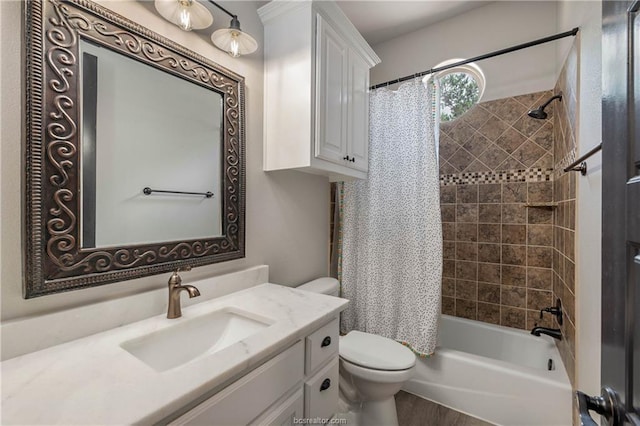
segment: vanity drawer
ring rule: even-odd
[[[252,421],[284,395],[303,379],[303,345],[301,341],[246,375],[169,424],[172,425],[245,425]]]
[[[305,382],[305,418],[313,418],[330,419],[338,410],[339,384],[339,360],[337,355],[334,360],[325,367],[320,370],[315,376]]]
[[[338,352],[339,338],[339,323],[337,318],[336,318],[313,333],[306,338],[306,349],[305,372],[308,376],[317,368],[332,356]]]

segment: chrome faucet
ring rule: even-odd
[[[182,316],[180,301],[180,293],[183,291],[187,291],[190,298],[200,296],[199,290],[195,287],[191,285],[181,285],[182,280],[178,273],[179,272],[187,271],[191,270],[191,266],[187,266],[176,269],[171,276],[168,282],[169,292],[169,296],[167,318],[172,319],[178,318]]]

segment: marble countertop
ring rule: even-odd
[[[308,292],[273,284],[262,284],[251,288],[184,308],[182,318],[171,320],[161,315],[1,362],[2,384],[2,424],[52,424],[79,425],[152,423],[160,421],[205,394],[258,365],[336,316],[348,304],[347,300]],[[124,342],[184,320],[227,307],[248,311],[275,320],[271,326],[220,351],[163,372],[157,372],[119,346]]]

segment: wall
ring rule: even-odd
[[[568,30],[570,27],[556,27],[556,2],[526,1],[497,1],[386,42],[372,46],[383,62],[372,69],[371,85],[430,69],[445,60],[453,58],[469,58]],[[486,101],[539,91],[546,90],[554,86],[557,75],[555,64],[555,46],[551,43],[478,62],[486,76],[487,86],[482,100]]]
[[[540,322],[538,310],[551,305],[551,276],[552,214],[553,188],[551,182],[553,135],[553,108],[547,108],[551,118],[544,120],[532,119],[526,112],[551,97],[551,92],[537,92],[478,104],[458,119],[440,124],[440,172],[444,254],[442,300],[442,313],[523,329],[531,329],[535,324],[550,325],[549,317]],[[528,208],[527,203],[542,206]]]
[[[574,344],[575,366],[575,387],[591,395],[600,394],[601,281],[602,185],[602,156],[598,153],[588,160],[588,174],[584,176],[576,175],[575,276],[575,340]],[[580,26],[580,36],[577,40],[579,55],[576,66],[578,77],[576,96],[578,103],[576,115],[576,129],[577,157],[583,155],[602,141],[602,49],[601,45],[602,5],[601,1],[563,1],[558,4],[557,22],[559,27]],[[572,43],[567,41],[558,44],[558,74],[563,67]]]
[[[578,77],[579,40],[576,39],[559,77],[555,90],[563,93],[563,101],[556,106],[554,134],[554,190],[557,207],[554,217],[553,298],[561,300],[564,314],[563,325],[553,324],[562,330],[563,338],[558,344],[562,358],[572,384],[575,384],[575,332],[576,328],[575,305],[575,239],[576,199],[576,172],[563,172],[564,168],[576,159],[576,136],[578,99],[577,101]]]
[[[156,15],[152,2],[114,2],[100,1],[106,6],[242,75],[246,77],[247,149],[247,258],[198,268],[183,276],[185,282],[242,269],[253,265],[266,264],[270,266],[270,281],[292,285],[327,274],[327,249],[329,185],[326,178],[290,171],[263,173],[262,168],[263,61],[261,50],[250,56],[234,59],[214,47],[209,40],[211,31],[185,33]],[[0,224],[1,228],[0,242],[2,253],[0,277],[2,320],[42,314],[152,290],[166,285],[168,274],[33,299],[25,300],[21,297],[22,274],[21,269],[22,257],[21,228],[23,224],[21,210],[22,176],[24,169],[22,162],[21,72],[21,1],[1,1],[0,37],[2,85],[1,126]],[[257,2],[223,2],[223,5],[239,15],[244,30],[252,34],[262,47],[262,27],[256,12]],[[228,24],[227,18],[218,12],[215,26],[222,27]],[[156,307],[159,314],[165,307],[163,302]]]

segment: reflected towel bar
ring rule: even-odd
[[[152,189],[148,187],[143,188],[143,193],[146,195],[150,195],[155,192],[159,193],[176,194],[197,195],[201,195],[207,197],[205,198],[210,198],[214,195],[213,193],[209,191],[205,193],[195,192],[174,191],[166,190],[162,190]]]
[[[564,167],[564,172],[574,171],[578,171],[584,176],[587,172],[587,167],[586,160],[597,152],[602,149],[602,141],[601,143],[581,157],[565,168]]]

